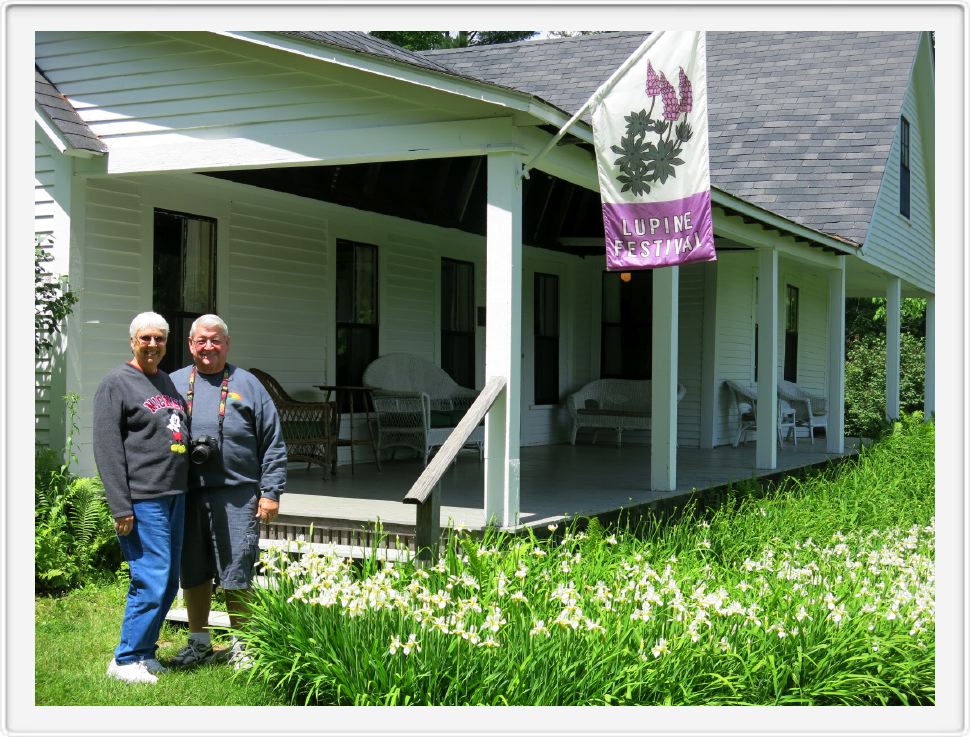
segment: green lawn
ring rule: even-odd
[[[106,677],[105,671],[117,641],[124,604],[126,584],[112,584],[102,587],[91,586],[71,592],[62,597],[40,597],[36,599],[35,700],[36,705],[163,706],[208,705],[276,705],[284,702],[255,684],[247,684],[244,679],[230,677],[233,672],[226,664],[211,665],[188,671],[165,673],[155,685],[126,684]],[[163,627],[160,643],[160,658],[163,662],[185,644],[188,631],[184,628],[167,624]],[[217,648],[227,646],[217,642]]]

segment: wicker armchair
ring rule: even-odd
[[[737,428],[733,446],[736,447],[746,439],[746,434],[757,431],[757,411],[758,391],[757,384],[746,385],[732,380],[726,380],[726,384],[731,394],[734,403],[737,416]],[[790,434],[793,440],[793,444],[797,446],[796,423],[796,412],[779,390],[777,424],[777,436],[779,447],[783,446],[783,439]]]
[[[377,441],[378,453],[387,448],[405,447],[415,451],[426,465],[433,450],[442,445],[478,395],[478,391],[459,386],[443,369],[426,359],[411,354],[388,354],[377,359],[368,366],[363,375],[363,385],[371,388],[377,423]],[[484,447],[484,426],[478,426],[471,434],[466,446],[477,449],[481,461]]]
[[[334,403],[297,401],[290,397],[275,378],[259,369],[249,368],[250,372],[257,378],[267,391],[277,409],[280,419],[283,437],[287,450],[287,461],[303,461],[322,466],[326,478],[333,471],[336,461],[337,438],[335,421],[336,408]]]

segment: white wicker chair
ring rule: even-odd
[[[477,396],[478,391],[460,386],[442,369],[427,359],[412,354],[387,354],[377,359],[366,368],[362,380],[364,385],[372,389],[375,413],[377,420],[377,446],[379,454],[385,448],[403,447],[412,449],[422,457],[426,466],[433,449],[442,445]],[[465,447],[477,448],[480,461],[483,457],[484,437],[484,426],[478,426],[473,430]]]
[[[600,429],[615,429],[618,447],[621,447],[623,430],[649,430],[651,426],[651,380],[600,379],[590,382],[567,398],[566,407],[572,419],[571,444],[575,445],[579,428],[594,428],[593,444]],[[686,395],[686,388],[678,383],[677,402]]]
[[[812,444],[814,444],[814,430],[819,427],[827,429],[827,404],[825,398],[802,389],[795,383],[783,380],[778,380],[778,394],[794,408],[796,427],[802,427],[807,428]]]
[[[731,380],[726,381],[734,402],[737,415],[737,431],[733,444],[736,448],[746,437],[747,433],[757,431],[757,394],[758,390],[756,384],[747,385]],[[777,428],[777,435],[779,447],[783,444],[783,438],[790,434],[793,440],[793,444],[797,446],[796,422],[796,411],[783,397],[779,396],[778,405]]]

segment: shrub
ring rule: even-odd
[[[845,387],[845,432],[847,436],[857,436],[875,438],[881,437],[891,426],[885,415],[886,395],[885,373],[886,367],[886,344],[884,335],[861,335],[850,341],[847,349]],[[923,409],[925,366],[925,340],[907,333],[901,333],[900,377],[900,412],[909,413]]]
[[[895,424],[892,433],[852,462],[807,481],[792,481],[763,498],[737,497],[704,519],[688,511],[672,524],[649,518],[642,529],[605,530],[593,519],[581,533],[576,525],[545,539],[488,530],[481,539],[454,532],[439,562],[431,567],[379,562],[373,557],[357,567],[323,546],[296,559],[279,552],[263,556],[272,584],[256,590],[245,632],[254,666],[248,677],[276,688],[296,703],[372,705],[605,705],[722,705],[755,704],[850,705],[931,704],[934,700],[934,632],[933,426],[914,416]]]
[[[119,568],[121,558],[114,531],[113,523],[100,480],[96,478],[78,477],[71,473],[73,432],[68,439],[65,463],[50,448],[38,448],[35,452],[35,587],[38,592],[55,592],[77,587],[112,574]],[[74,420],[77,396],[66,396],[73,431],[77,430]]]

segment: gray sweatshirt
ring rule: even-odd
[[[222,461],[210,462],[203,465],[191,464],[189,488],[248,485],[258,485],[261,496],[277,501],[285,487],[287,475],[286,449],[276,407],[262,385],[250,372],[227,363],[230,374],[220,456]],[[218,411],[223,374],[196,373],[192,414],[189,420],[191,436],[197,438],[204,435],[219,439]],[[173,372],[171,377],[180,395],[186,398],[191,366]]]
[[[187,426],[184,403],[168,374],[159,370],[152,376],[127,363],[112,370],[100,383],[94,398],[93,446],[96,464],[103,484],[111,513],[116,518],[132,515],[132,501],[155,498],[184,493],[188,490]]]

